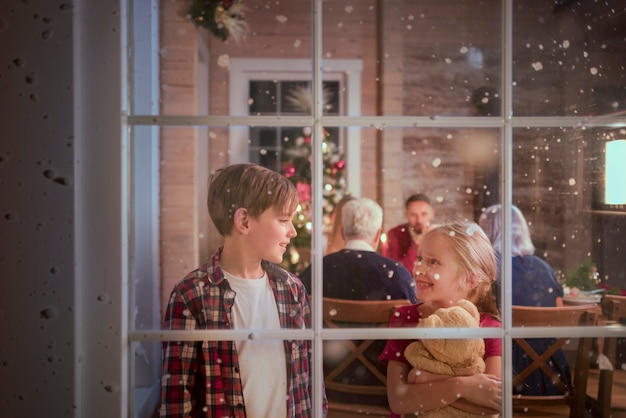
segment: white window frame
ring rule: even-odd
[[[95,1],[80,2],[75,12],[76,32],[76,135],[76,236],[75,240],[76,314],[76,416],[85,416],[96,411],[102,416],[128,417],[132,414],[131,343],[139,341],[157,342],[167,338],[221,339],[247,337],[248,330],[224,331],[174,332],[157,330],[135,331],[128,325],[133,319],[129,311],[132,306],[130,290],[132,251],[129,238],[133,223],[129,188],[132,159],[129,132],[134,125],[164,126],[169,125],[187,125],[208,126],[213,120],[211,116],[203,118],[170,118],[166,116],[133,114],[128,104],[129,76],[128,52],[132,43],[127,33],[128,7],[134,0],[124,0],[117,5],[122,29],[118,37],[103,37],[102,33],[111,32],[111,6]],[[512,110],[512,52],[513,3],[502,0],[503,16],[503,117],[477,118],[442,117],[434,118],[367,116],[323,117],[320,105],[313,110],[314,131],[319,135],[323,126],[369,127],[373,126],[406,127],[417,126],[439,128],[463,126],[501,128],[503,205],[511,206],[512,182],[512,129],[529,127],[624,126],[623,118],[608,117],[601,120],[575,117],[514,117]],[[592,337],[616,335],[609,328],[577,329],[540,328],[535,330],[511,329],[510,309],[503,312],[503,329],[436,331],[428,335],[414,331],[418,338],[449,337],[457,336],[503,338],[503,354],[510,353],[512,336],[554,337],[571,335],[573,331],[579,336]],[[358,330],[324,330],[321,326],[321,299],[314,307],[314,328],[310,330],[258,331],[257,336],[272,338],[310,338],[314,340],[315,378],[321,382],[321,342],[326,339],[360,338],[375,331],[382,339],[406,337],[406,329]],[[312,39],[314,49],[312,69],[321,68],[322,0],[312,0],[314,32]],[[313,270],[315,287],[321,290],[321,231],[314,234]],[[503,300],[506,307],[511,305],[511,295],[507,292],[511,271],[511,259],[503,259]],[[505,354],[503,373],[503,394],[511,393],[511,361]],[[503,253],[510,252],[509,212],[503,211],[505,220]],[[248,116],[243,118],[230,118],[237,124],[267,124],[267,119]],[[313,71],[314,97],[321,97],[321,71]],[[503,416],[511,416],[511,396],[503,396]],[[317,417],[321,416],[319,408],[321,385],[315,387]],[[314,185],[321,186],[321,174],[318,169],[313,175]],[[100,59],[94,60],[90,52],[96,45]],[[283,126],[286,119],[272,121],[271,126]],[[316,212],[313,221],[321,224],[321,213]],[[101,175],[108,170],[113,172],[110,177]],[[223,123],[224,116],[214,120]],[[302,119],[294,118],[294,126]],[[313,197],[322,202],[319,194]],[[153,8],[157,0],[150,0]],[[319,162],[321,155],[313,155]]]

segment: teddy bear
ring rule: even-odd
[[[425,339],[413,342],[405,349],[405,357],[412,366],[421,370],[436,374],[454,376],[465,376],[484,372],[485,366],[483,358],[485,351],[484,341],[481,337],[474,339]],[[462,299],[457,304],[447,308],[440,308],[429,316],[420,320],[417,326],[419,328],[450,327],[457,327],[461,328],[478,327],[480,318],[478,310],[472,302]],[[451,406],[446,406],[420,414],[419,417],[485,417],[485,415],[478,415],[465,412]]]

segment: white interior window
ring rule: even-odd
[[[289,98],[299,86],[310,92],[311,61],[302,59],[258,59],[234,58],[229,61],[229,73],[231,82],[229,86],[230,114],[234,116],[275,115],[310,115],[311,109],[297,108],[289,103]],[[329,102],[324,111],[325,115],[342,116],[360,116],[360,108],[362,62],[358,60],[332,60],[326,60],[323,76]],[[298,135],[302,128],[246,128],[231,127],[229,135],[230,141],[230,163],[249,161],[277,169],[280,161],[275,158],[276,153],[280,152],[281,142],[285,137]],[[360,194],[361,180],[359,127],[345,128],[332,128],[336,143],[345,153],[347,170],[346,177],[348,188],[356,194]],[[267,95],[265,104],[255,103],[253,89],[263,87],[267,83],[267,94],[264,89],[257,97]],[[255,110],[259,105],[264,108]],[[263,150],[263,157],[258,153]]]

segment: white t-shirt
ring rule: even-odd
[[[243,394],[247,418],[287,417],[287,375],[284,345],[282,340],[259,339],[249,339],[244,341],[234,341],[238,352],[240,373],[243,387]],[[224,271],[224,275],[231,287],[236,293],[232,314],[233,325],[235,329],[281,329],[276,302],[266,273],[260,279],[247,279],[236,277]]]

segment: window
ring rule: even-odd
[[[310,97],[309,91],[311,91],[310,83],[303,81],[270,81],[252,80],[249,85],[250,115],[293,115],[304,114],[309,111],[305,104],[292,103],[298,98],[293,95],[298,94]],[[285,147],[293,146],[297,138],[302,136],[302,129],[294,128],[250,128],[249,161],[282,172],[280,156]],[[325,102],[325,114],[338,114],[339,105],[338,100],[339,82],[324,82],[323,87],[324,91],[328,93],[329,102]],[[338,129],[333,128],[331,134],[335,144],[338,145],[339,133]]]
[[[134,72],[129,80],[133,188],[128,191],[134,212],[129,215],[134,244],[129,286],[131,359],[129,381],[130,416],[149,417],[158,404],[160,343],[181,335],[159,330],[170,289],[178,281],[203,262],[221,242],[202,211],[208,172],[233,162],[252,161],[281,170],[279,155],[285,138],[294,136],[304,127],[311,127],[314,152],[312,170],[314,291],[322,287],[321,261],[324,239],[322,228],[323,179],[321,131],[329,129],[345,151],[348,182],[354,193],[375,199],[384,208],[386,230],[404,221],[404,199],[416,191],[430,195],[440,220],[459,217],[476,220],[490,204],[518,205],[529,222],[537,255],[547,261],[563,284],[586,258],[594,262],[603,283],[615,291],[626,287],[626,275],[620,260],[626,218],[618,210],[597,210],[598,180],[604,171],[602,155],[605,141],[624,138],[626,83],[623,78],[624,46],[624,6],[621,2],[513,1],[411,1],[359,2],[302,0],[259,5],[249,1],[246,19],[249,30],[244,41],[223,40],[185,18],[185,12],[167,1],[151,19],[128,19]],[[511,335],[592,337],[611,334],[607,328],[564,330],[543,328],[522,331],[511,326],[511,257],[502,257],[502,329],[480,330],[481,335],[504,340],[504,416],[511,416]],[[316,341],[337,338],[321,327],[321,300],[314,300],[314,329],[280,334]],[[313,106],[307,111],[290,108],[289,93],[294,87],[310,87]],[[233,339],[244,334],[202,331],[184,338]],[[503,255],[511,253],[511,227],[504,223]],[[398,330],[369,330],[382,338],[400,338]],[[362,336],[363,330],[345,329],[342,338]],[[332,91],[331,106],[324,108],[324,89]],[[141,39],[156,42],[151,48],[142,48]],[[318,387],[315,400],[318,413],[321,406]],[[470,329],[455,335],[473,335]],[[435,335],[454,336],[444,330]],[[321,365],[313,373],[321,377]]]
[[[306,104],[294,104],[290,97],[298,93],[312,93],[310,78],[311,60],[297,59],[274,59],[232,58],[229,62],[229,73],[233,82],[229,84],[230,115],[306,115],[311,113],[311,108],[303,108]],[[362,63],[359,59],[329,59],[323,75],[324,79],[323,86],[324,114],[332,116],[344,115],[359,116],[362,109],[360,104]],[[229,133],[230,143],[229,155],[231,163],[244,161],[259,162],[272,159],[278,168],[278,158],[272,155],[272,150],[279,151],[281,142],[286,138],[296,138],[301,135],[302,125],[297,127],[263,128],[253,128],[246,130],[231,128]],[[358,195],[361,189],[361,173],[360,164],[350,164],[351,160],[359,162],[361,154],[359,145],[360,139],[360,129],[356,127],[340,129],[336,127],[328,127],[332,139],[345,154],[347,162],[346,178],[351,191]],[[289,130],[283,136],[284,129]],[[309,102],[312,97],[305,97]]]

